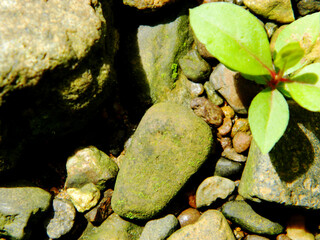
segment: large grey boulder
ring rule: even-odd
[[[112,209],[121,216],[132,219],[140,219],[144,220],[151,219],[162,211],[185,184],[190,177],[194,174],[205,161],[211,153],[213,145],[213,139],[210,127],[201,119],[194,114],[191,109],[172,103],[167,102],[156,104],[149,109],[144,116],[132,138],[131,142],[125,154],[118,174],[112,199]]]
[[[314,113],[306,110],[291,102],[290,105],[290,120],[289,125],[284,135],[269,154],[262,154],[254,141],[251,145],[246,165],[241,180],[239,188],[239,193],[246,198],[257,202],[264,201],[273,202],[285,205],[301,207],[311,209],[320,209],[320,179],[319,175],[320,163],[320,130],[319,125],[320,117],[320,113]]]
[[[115,37],[116,32],[113,27],[112,6],[112,1],[105,1],[101,4],[97,1],[81,0],[62,1],[56,0],[49,1],[33,0],[28,1],[19,0],[15,1],[0,1],[0,121],[0,171],[8,169],[15,165],[15,160],[19,158],[19,154],[24,147],[25,142],[45,136],[48,139],[70,133],[81,128],[88,120],[106,98],[108,92],[115,81],[113,67],[114,57],[117,44]]]

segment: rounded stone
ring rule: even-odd
[[[234,191],[235,187],[235,183],[232,181],[226,178],[218,176],[212,176],[214,177],[209,177],[204,180],[199,186],[196,193],[196,200],[197,208],[206,207],[204,206],[209,206],[213,203],[218,199],[225,199]]]
[[[231,135],[232,139],[236,134],[236,133],[241,132],[246,132],[250,131],[250,129],[249,122],[247,118],[240,118],[236,120],[235,120],[234,124],[232,128]]]
[[[219,176],[227,178],[231,178],[235,176],[240,175],[243,169],[243,164],[221,157],[217,162],[215,168],[214,174],[215,176]]]
[[[250,146],[252,138],[252,136],[246,133],[242,132],[238,132],[233,138],[232,143],[234,148],[237,153],[241,153],[247,150]]]
[[[232,120],[230,118],[226,117],[223,120],[223,121],[222,125],[218,128],[218,133],[220,136],[224,136],[226,135],[231,131],[232,127]]]
[[[187,225],[195,223],[200,217],[201,216],[199,211],[197,209],[191,208],[189,208],[181,212],[177,218],[179,222],[181,227],[183,227]]]

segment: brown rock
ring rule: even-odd
[[[222,148],[224,149],[228,147],[231,147],[232,143],[232,142],[231,138],[227,137],[224,137],[219,140]]]
[[[288,236],[284,234],[281,234],[277,236],[276,239],[277,240],[292,240],[292,239],[288,237]]]
[[[230,118],[226,117],[225,119],[224,117],[223,123],[218,129],[218,133],[220,136],[224,136],[228,134],[231,131],[232,127],[232,120]]]
[[[225,116],[225,117],[232,118],[230,119],[234,118],[235,114],[234,110],[229,106],[227,105],[222,107],[221,108],[221,109],[223,112]]]
[[[195,223],[200,217],[201,216],[199,211],[197,209],[191,208],[187,208],[189,209],[184,210],[177,218],[179,222],[181,227],[183,227],[187,225]]]
[[[200,117],[209,124],[211,124],[217,127],[221,125],[223,118],[223,111],[217,106],[204,97],[197,97],[199,98],[194,98],[191,102],[190,106],[194,111],[196,115]]]
[[[234,148],[230,147],[226,147],[228,148],[225,148],[221,155],[222,156],[231,160],[238,162],[245,162],[247,158],[243,155],[240,154],[236,152]]]
[[[248,119],[242,118],[240,118],[236,120],[232,128],[231,135],[232,139],[238,132],[246,132],[250,131],[250,128]]]
[[[123,0],[123,3],[132,7],[134,7],[141,10],[154,10],[162,7],[173,3],[177,1],[175,0],[137,0]]]
[[[252,136],[247,134],[247,133],[242,132],[238,132],[234,137],[232,141],[233,145],[234,148],[237,153],[241,153],[247,150],[250,146],[252,138]]]

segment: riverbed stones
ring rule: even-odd
[[[257,14],[262,16],[270,20],[276,21],[280,23],[289,23],[294,21],[294,15],[290,0],[266,0],[268,1],[262,0],[243,0],[244,4],[252,11]]]
[[[118,174],[112,199],[112,207],[115,212],[123,217],[133,219],[150,219],[157,215],[166,207],[169,202],[179,191],[190,177],[195,173],[208,157],[212,150],[213,145],[211,129],[205,122],[194,114],[191,109],[173,103],[168,102],[156,104],[146,112],[133,136],[130,144],[124,156],[122,165]]]
[[[244,197],[258,202],[263,201],[273,202],[289,206],[295,206],[310,209],[320,209],[320,180],[319,176],[320,156],[320,130],[319,125],[320,117],[319,113],[310,112],[300,107],[293,102],[289,102],[290,112],[290,119],[288,127],[285,133],[269,154],[262,154],[257,146],[253,141],[251,145],[246,165],[241,180],[239,188],[239,193]]]
[[[0,237],[19,240],[22,239],[27,239],[30,235],[32,230],[32,226],[37,223],[50,206],[51,200],[51,194],[50,194],[44,190],[37,187],[33,187],[25,186],[25,184],[14,184],[3,187],[4,186],[0,187]]]
[[[123,2],[124,4],[129,6],[134,7],[140,10],[147,10],[151,11],[156,10],[160,8],[173,3],[177,1],[175,0],[156,0],[158,1],[150,0],[123,0]]]
[[[265,235],[276,235],[281,233],[285,229],[280,224],[272,221],[262,216],[255,212],[249,204],[244,201],[239,200],[237,201],[232,201],[228,202],[223,205],[222,212],[226,218],[237,224],[241,227],[253,233]]]
[[[300,0],[299,2],[298,0],[297,7],[300,15],[304,16],[308,14],[310,14],[314,12],[320,11],[320,2],[317,0]]]
[[[203,213],[199,220],[195,223],[184,227],[180,229],[171,235],[167,240],[214,240],[221,239],[236,240],[229,225],[222,213],[216,210],[208,210]]]

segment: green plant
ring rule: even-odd
[[[266,85],[265,89],[256,95],[250,105],[248,114],[249,122],[254,139],[262,153],[268,153],[285,132],[289,119],[289,109],[285,97],[292,98],[301,106],[311,111],[320,111],[320,63],[313,63],[315,52],[319,57],[320,37],[320,12],[299,19],[286,27],[279,35],[276,40],[273,54],[271,53],[268,38],[265,30],[256,17],[239,6],[228,3],[219,2],[204,4],[190,10],[190,23],[196,37],[206,46],[207,50],[229,69],[240,72],[242,76],[257,83]]]

